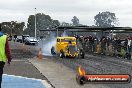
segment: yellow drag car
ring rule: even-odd
[[[75,37],[57,37],[55,47],[54,45],[51,49],[51,53],[52,55],[56,55],[56,54],[60,56],[60,58],[68,57],[72,57],[76,58],[74,57],[79,57],[79,49],[77,48],[76,39]],[[83,55],[82,59],[84,57]]]

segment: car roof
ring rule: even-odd
[[[70,39],[77,39],[74,37],[57,37],[57,39],[65,39],[63,38]]]
[[[32,39],[37,39],[34,37],[27,37],[29,40],[29,38]]]

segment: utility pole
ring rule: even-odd
[[[58,27],[57,29],[57,38],[58,36]]]
[[[13,27],[13,21],[11,21],[11,28],[10,26],[11,30],[11,37],[13,35],[13,31],[12,33]]]
[[[36,7],[35,9],[35,39],[36,37]]]

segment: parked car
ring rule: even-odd
[[[22,35],[22,39],[23,43],[25,43],[25,39],[31,36],[27,35]]]
[[[39,41],[34,37],[28,37],[26,38],[25,39],[25,44],[28,45],[37,45]]]
[[[22,36],[17,36],[16,41],[22,43]]]

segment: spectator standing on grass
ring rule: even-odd
[[[120,52],[121,50],[121,41],[119,37],[117,39],[117,51]]]
[[[124,44],[125,53],[126,51],[127,53],[127,49],[128,41],[126,37]]]
[[[7,36],[2,33],[1,30],[1,24],[0,27],[0,88],[1,88],[2,79],[4,64],[5,66],[5,64],[7,60],[9,65],[11,61],[11,57],[9,45]]]
[[[113,42],[112,40],[112,45],[114,49],[114,53],[116,56],[117,50],[117,37],[114,37]]]
[[[106,38],[107,37],[103,36],[100,41],[101,43],[101,49],[102,53],[100,54],[105,54],[106,46],[106,41],[107,43]]]
[[[128,37],[128,41],[127,52],[129,56],[128,55],[129,58],[127,59],[131,59],[131,54],[132,42],[131,37]]]

